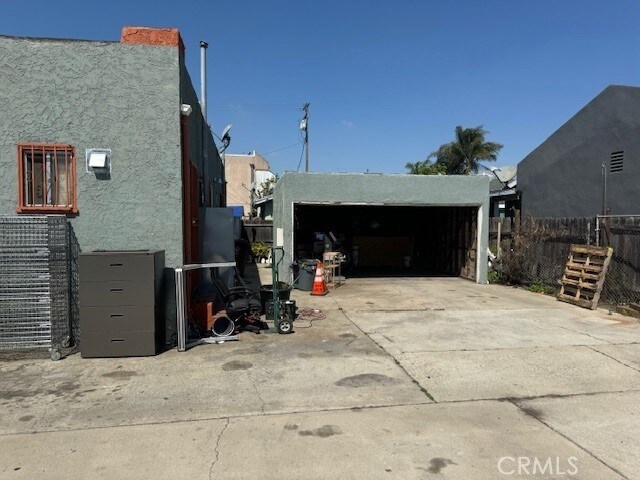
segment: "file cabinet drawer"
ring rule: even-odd
[[[154,263],[160,260],[160,255],[155,255],[151,253],[139,252],[99,252],[93,252],[88,254],[84,254],[80,256],[79,265],[79,276],[83,282],[122,280],[132,281],[139,280],[149,280],[153,282],[154,277],[156,274],[156,267]]]
[[[80,307],[99,306],[151,306],[155,305],[155,292],[153,283],[146,281],[120,281],[98,282],[86,282],[84,281],[80,283]]]
[[[82,332],[108,332],[121,331],[123,332],[156,330],[158,323],[158,310],[152,306],[83,306],[80,311],[80,315],[82,319]]]
[[[150,356],[158,354],[158,342],[154,332],[114,332],[110,333],[100,332],[98,333],[92,332],[81,333],[81,355],[83,358],[102,357]]]

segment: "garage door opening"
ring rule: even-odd
[[[366,205],[336,205],[296,204],[294,206],[294,227],[293,250],[296,259],[311,258],[321,259],[323,251],[341,251],[347,258],[343,271],[350,277],[377,276],[458,276],[476,281],[478,207],[445,207]]]

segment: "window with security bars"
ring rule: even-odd
[[[616,152],[612,152],[610,156],[610,173],[618,173],[623,171],[624,151],[618,151]]]
[[[76,194],[76,181],[75,152],[73,146],[65,145],[18,144],[19,196],[18,213],[77,213]]]

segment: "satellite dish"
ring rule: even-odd
[[[231,141],[231,137],[230,137],[229,133],[232,127],[232,124],[228,124],[225,128],[220,138],[220,139],[222,143],[222,148],[218,150],[219,155],[220,154],[225,151],[228,147]]]

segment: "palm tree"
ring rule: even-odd
[[[446,166],[443,164],[433,163],[428,159],[423,161],[419,161],[415,163],[407,163],[405,166],[409,174],[418,175],[442,175],[446,174]]]
[[[455,130],[455,141],[442,145],[428,156],[427,161],[434,158],[434,165],[444,165],[447,174],[469,174],[477,172],[480,160],[487,161],[496,161],[500,150],[504,146],[497,143],[485,141],[485,135],[489,133],[481,125],[477,127],[464,129],[458,125]]]

